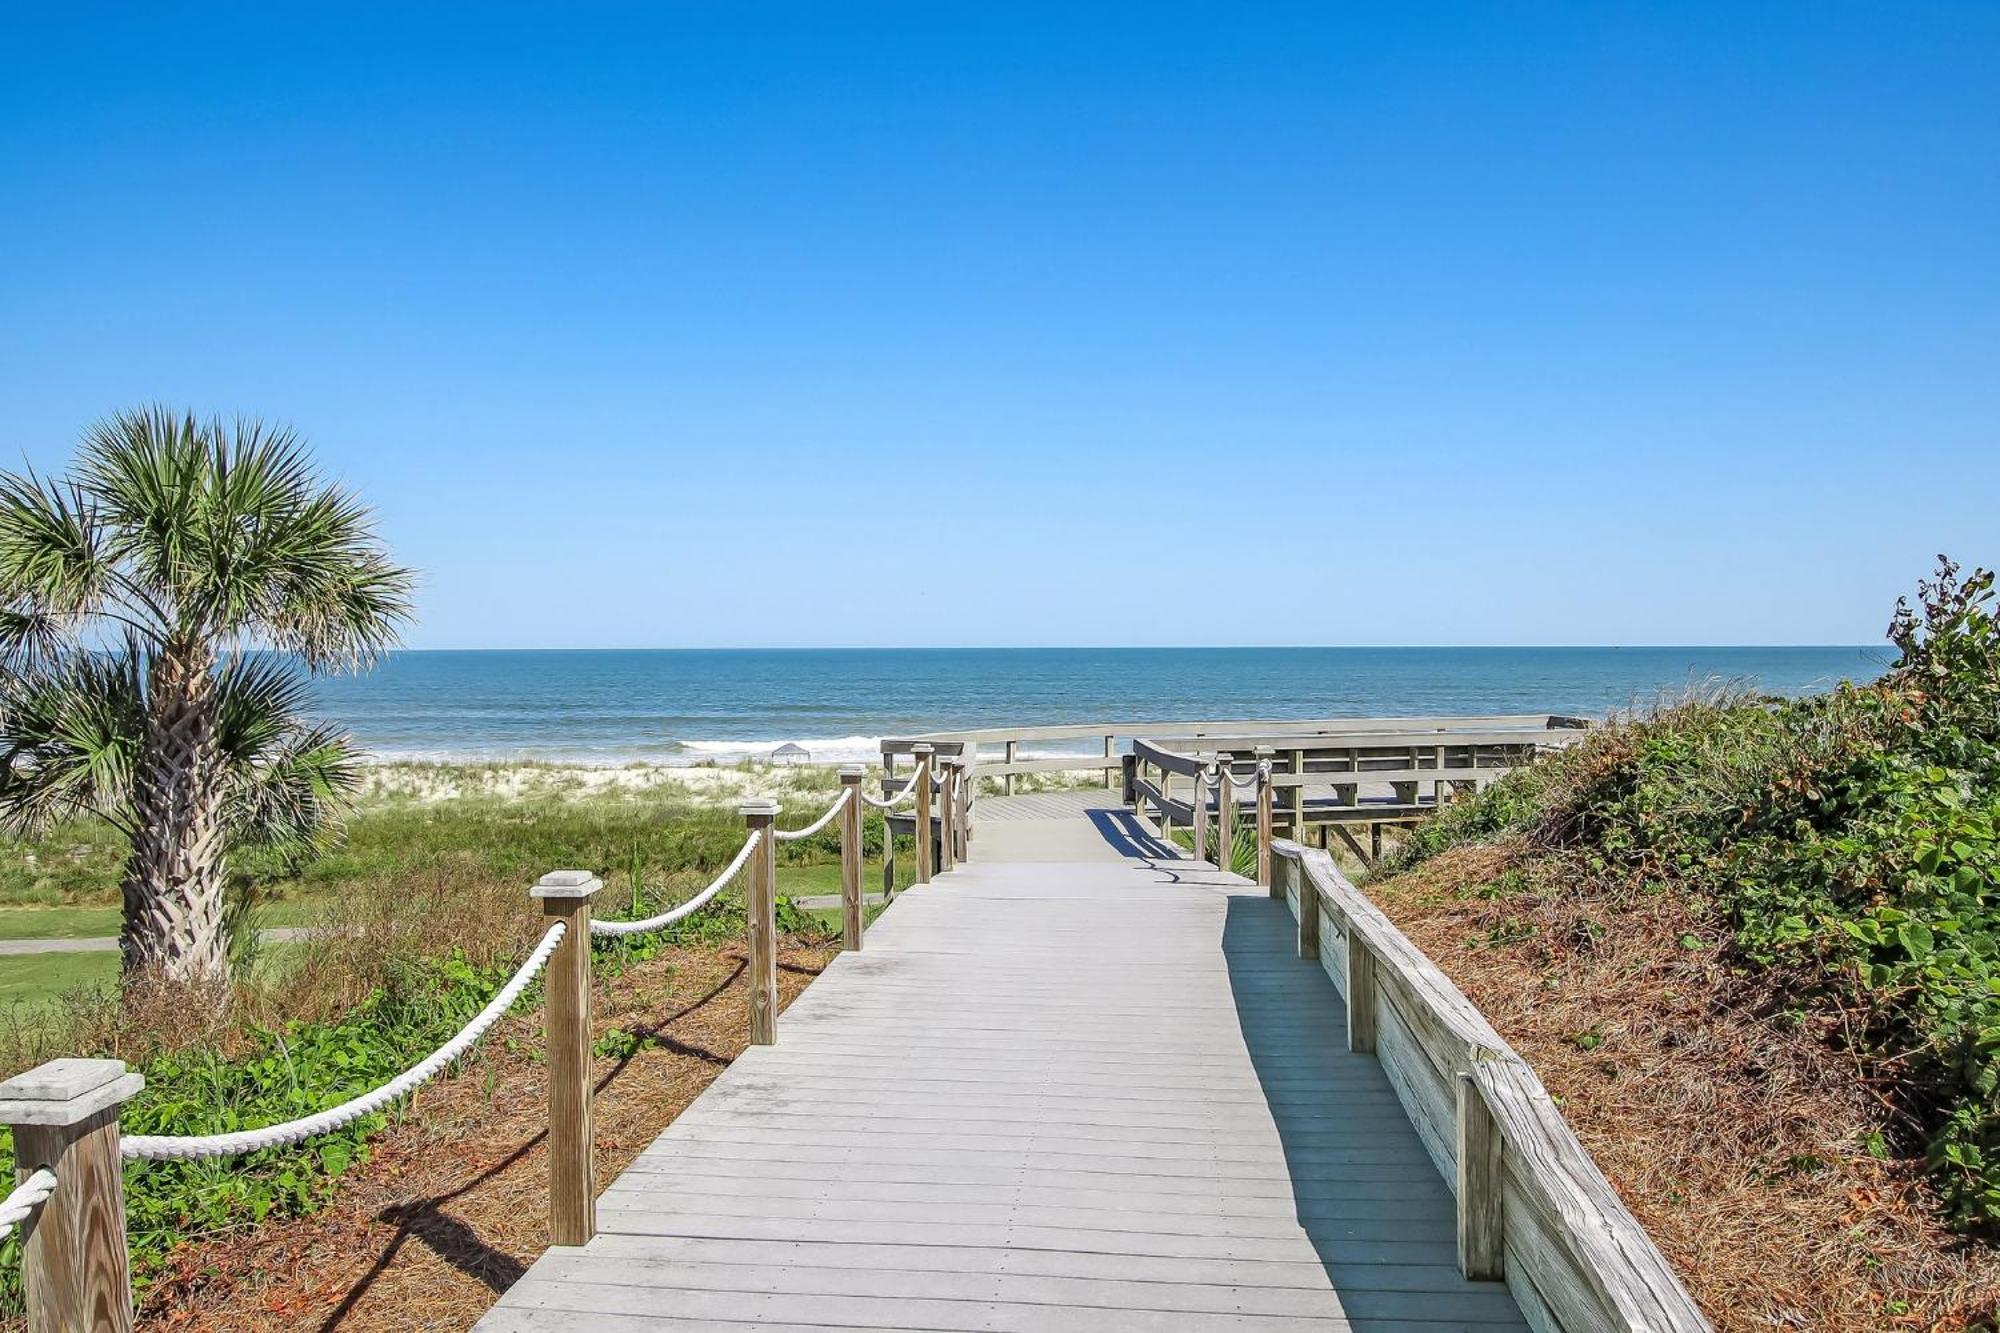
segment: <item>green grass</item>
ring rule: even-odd
[[[0,941],[74,939],[116,937],[120,928],[120,910],[114,907],[0,907]],[[306,898],[302,897],[263,903],[256,909],[256,924],[261,928],[308,926],[338,913],[338,902],[328,897]]]
[[[590,791],[572,769],[534,769],[519,795],[496,789],[518,766],[424,766],[401,766],[359,807],[336,850],[306,867],[289,866],[265,852],[241,852],[231,860],[233,891],[254,895],[253,922],[262,929],[338,921],[379,897],[415,886],[472,890],[486,885],[518,890],[522,912],[533,912],[526,890],[548,869],[593,869],[607,882],[596,908],[605,917],[631,917],[635,877],[648,912],[694,893],[734,854],[744,836],[733,793],[705,795],[667,784],[645,790]],[[31,841],[0,840],[0,941],[116,936],[119,928],[118,883],[125,848],[111,827],[90,819]],[[813,838],[779,846],[777,889],[782,898],[839,894],[839,833],[831,827]],[[115,954],[82,963],[42,954],[7,975],[16,979],[2,998],[44,1000],[70,984],[115,974]],[[801,826],[823,809],[835,786],[831,771],[801,768],[744,779],[776,787],[785,808],[779,825]],[[873,812],[864,821],[864,889],[880,891],[882,818]],[[898,856],[897,884],[913,879],[914,860],[907,848]]]
[[[115,952],[56,953],[0,957],[0,1009],[19,1004],[31,1007],[46,1003],[64,991],[79,986],[111,982],[117,977],[119,957]]]
[[[53,906],[49,907],[13,907],[0,910],[0,940],[41,940],[115,936],[119,929],[120,913],[118,908]]]

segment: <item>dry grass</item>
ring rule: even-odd
[[[161,1052],[203,1047],[227,1057],[242,1054],[259,1040],[258,1033],[287,1023],[338,1020],[416,961],[459,954],[477,968],[516,962],[545,925],[514,885],[497,882],[474,867],[443,860],[408,877],[395,891],[360,894],[340,904],[338,926],[332,920],[282,957],[237,969],[248,976],[224,992],[204,993],[175,983],[88,987],[65,993],[58,1012],[7,1015],[0,1023],[0,1068],[13,1071],[79,1052],[124,1059],[136,1065]]]
[[[383,1333],[438,1333],[469,1328],[546,1244],[545,1067],[532,1056],[540,1049],[539,1014],[525,1013],[504,1021],[466,1070],[425,1090],[407,1118],[376,1140],[369,1162],[351,1172],[331,1206],[314,1216],[247,1228],[240,1234],[183,1246],[142,1303],[140,1328],[242,1333],[282,1330],[379,1330]],[[748,1021],[741,948],[674,950],[627,969],[598,989],[597,1034],[616,1028],[646,1039],[629,1057],[596,1060],[598,1185],[607,1183],[744,1048]],[[831,958],[830,950],[793,941],[781,953],[781,990],[787,1004]]]
[[[1720,1330],[1953,1330],[1988,1326],[2000,1301],[2000,1253],[1963,1242],[1941,1225],[1918,1159],[1876,1157],[1868,1144],[1895,1139],[1893,1118],[1830,1034],[1790,1019],[1784,995],[1754,988],[1721,960],[1720,941],[1682,895],[1602,888],[1558,858],[1524,856],[1504,845],[1449,852],[1368,890],[1404,931],[1452,976],[1562,1101],[1565,1117]]]

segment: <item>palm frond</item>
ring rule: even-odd
[[[231,769],[227,816],[235,840],[270,846],[291,854],[322,853],[334,844],[345,816],[351,812],[360,776],[357,759],[344,734],[328,724],[290,729],[259,763]]]
[[[191,413],[177,416],[161,405],[148,409],[119,413],[95,425],[84,437],[75,474],[79,489],[94,498],[109,533],[107,553],[130,570],[132,581],[167,620],[177,619],[183,588],[192,570],[198,577],[204,480],[212,471],[205,432]]]
[[[73,650],[46,664],[21,672],[0,673],[0,826],[32,835],[84,813],[96,813],[125,828],[131,780],[146,736],[139,652],[113,654]]]
[[[51,483],[33,474],[0,473],[0,607],[6,608],[0,624],[0,666],[18,669],[56,649],[79,619],[100,608],[115,572],[104,543],[105,530],[88,498],[77,488]]]
[[[117,535],[115,553],[178,636],[207,638],[221,645],[262,642],[296,656],[313,670],[368,664],[395,642],[400,625],[409,617],[411,575],[388,561],[368,509],[357,497],[317,476],[305,446],[292,430],[252,420],[205,423],[156,409],[113,417],[87,437],[81,462],[82,487],[97,498]]]
[[[299,714],[311,701],[310,681],[294,662],[273,652],[236,653],[224,662],[215,682],[215,734],[218,751],[230,767],[250,767],[266,762],[300,729]]]
[[[233,840],[273,846],[292,854],[324,851],[336,834],[359,782],[357,761],[343,733],[333,726],[308,724],[300,714],[310,699],[310,678],[296,661],[271,652],[236,654],[224,664],[216,680],[216,740],[226,768],[228,793],[225,817]]]
[[[336,487],[325,487],[262,526],[244,549],[238,575],[244,594],[239,611],[259,624],[275,646],[296,654],[315,670],[369,663],[395,642],[399,625],[409,617],[411,575],[389,561],[374,530],[371,512],[353,495]]]
[[[0,671],[25,672],[47,665],[67,647],[73,622],[36,607],[30,601],[14,606],[0,606]]]

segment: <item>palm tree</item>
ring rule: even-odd
[[[0,827],[29,835],[86,812],[108,819],[130,839],[123,881],[122,965],[126,981],[153,975],[184,983],[224,983],[229,972],[224,910],[225,858],[232,846],[267,842],[298,853],[321,849],[333,835],[359,776],[345,735],[303,718],[311,674],[367,665],[393,643],[410,607],[411,575],[390,562],[367,509],[349,492],[321,480],[296,435],[252,421],[204,423],[157,408],[109,417],[88,432],[68,477],[0,473]]]

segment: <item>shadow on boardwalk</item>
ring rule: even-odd
[[[1502,1283],[1465,1281],[1457,1271],[1454,1201],[1374,1056],[1348,1052],[1344,1001],[1317,961],[1298,958],[1295,921],[1284,903],[1259,893],[1229,896],[1222,945],[1243,1038],[1279,1135],[1297,1215],[1350,1319],[1430,1322],[1490,1329],[1525,1327],[1517,1306]]]
[[[1295,921],[1286,906],[1164,841],[1128,810],[1093,810],[1088,815],[1105,841],[1122,856],[1166,882],[1223,890],[1226,904],[1221,944],[1240,1030],[1278,1134],[1296,1214],[1347,1316],[1363,1328],[1372,1322],[1492,1330],[1525,1328],[1516,1304],[1500,1283],[1466,1282],[1457,1271],[1454,1201],[1374,1056],[1348,1052],[1344,1001],[1316,960],[1298,958]]]

